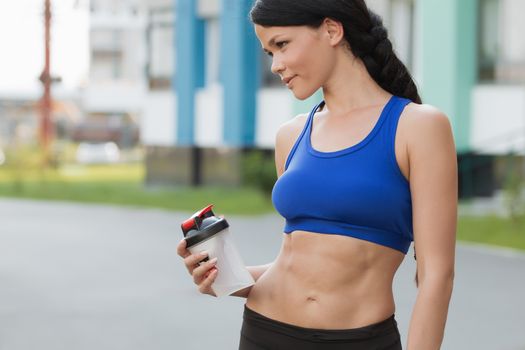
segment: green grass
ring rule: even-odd
[[[48,200],[61,200],[92,203],[114,204],[128,206],[149,207],[193,212],[209,204],[214,204],[217,213],[243,215],[250,215],[271,212],[273,208],[270,199],[257,190],[249,188],[226,188],[214,187],[192,188],[188,187],[174,188],[161,188],[151,189],[143,187],[144,169],[141,164],[125,164],[109,166],[66,166],[56,170],[46,170],[18,171],[14,169],[0,169],[0,196],[5,197],[26,198]]]
[[[144,168],[142,164],[125,164],[108,166],[85,166],[75,165],[63,166],[56,170],[42,170],[34,167],[23,169],[12,167],[0,167],[0,197],[26,198],[48,200],[63,200],[79,202],[111,204],[139,207],[147,207],[193,212],[209,204],[214,204],[216,212],[225,215],[254,215],[274,212],[270,199],[258,190],[250,188],[226,188],[214,187],[192,188],[166,188],[148,189],[143,186]],[[525,250],[525,218],[516,224],[507,219],[492,216],[480,217],[465,217],[458,219],[458,240],[508,247]]]
[[[460,217],[458,221],[458,229],[457,234],[458,240],[474,242],[525,250],[525,220],[521,217],[521,221],[513,223],[511,220],[493,216],[486,216],[482,217]]]

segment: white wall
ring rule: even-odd
[[[153,146],[173,146],[176,142],[177,123],[176,108],[176,98],[171,91],[150,92],[147,96],[140,124],[141,130],[141,140],[143,144]],[[284,123],[288,121],[294,116],[293,107],[293,102],[287,90],[275,88],[260,89],[257,96],[256,125],[255,145],[259,147],[273,149],[277,130]],[[223,94],[222,87],[217,84],[197,91],[195,113],[195,141],[198,146],[205,147],[223,147]]]
[[[214,84],[204,89],[198,90],[195,97],[196,104],[195,109],[195,142],[198,146],[205,147],[219,147],[223,146],[223,98],[222,87],[218,84]]]
[[[264,148],[274,148],[275,140],[275,136],[279,126],[291,119],[294,116],[293,101],[287,89],[275,88],[259,89],[257,96],[256,129],[255,142],[257,146]]]
[[[215,18],[219,16],[221,9],[221,0],[198,0],[197,3],[197,12],[200,18]]]
[[[525,1],[521,0],[501,0],[501,17],[500,21],[501,29],[499,38],[502,42],[501,49],[501,59],[508,62],[519,62],[523,63],[525,59],[525,41],[523,37],[525,30],[525,21],[522,19],[525,12]]]
[[[176,141],[177,130],[176,109],[177,104],[176,97],[170,90],[166,91],[150,92],[147,96],[145,100],[143,112],[140,119],[141,141],[144,145],[159,146],[173,146]]]
[[[140,113],[143,107],[146,91],[146,81],[144,76],[145,58],[146,58],[144,33],[146,24],[144,13],[139,11],[138,0],[114,0],[110,1],[96,0],[91,4],[96,11],[90,13],[90,50],[97,52],[115,49],[119,54],[115,62],[94,59],[90,62],[91,66],[89,81],[84,91],[83,106],[88,112],[131,112]],[[113,63],[119,65],[117,69],[121,72],[116,79],[111,72]]]
[[[125,111],[136,113],[142,110],[144,102],[146,96],[144,87],[136,84],[130,84],[114,82],[104,84],[91,84],[87,86],[83,92],[82,100],[84,108],[90,112],[127,112]]]
[[[525,86],[478,85],[474,88],[472,94],[471,139],[471,147],[476,151],[485,154],[505,154],[512,150],[523,155],[525,154]]]

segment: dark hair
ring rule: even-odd
[[[317,29],[327,17],[342,23],[344,30],[344,36],[349,45],[353,55],[361,59],[371,77],[384,89],[394,95],[407,98],[417,103],[421,103],[421,99],[418,93],[417,88],[410,74],[405,66],[398,58],[394,52],[381,18],[369,9],[363,0],[256,0],[250,12],[250,18],[253,23],[263,26],[298,26],[305,25]]]

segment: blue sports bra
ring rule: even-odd
[[[324,105],[324,100],[313,108],[302,131],[286,160],[284,172],[275,183],[272,193],[272,200],[275,208],[286,220],[284,232],[289,233],[300,230],[318,233],[343,235],[372,242],[398,250],[406,254],[413,238],[411,194],[409,184],[399,169],[395,155],[395,137],[398,121],[401,113],[410,100],[393,95],[383,109],[379,118],[371,132],[360,142],[350,147],[335,152],[319,152],[312,147],[310,138],[314,115],[318,108]]]

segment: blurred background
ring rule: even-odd
[[[220,213],[233,216],[268,215],[279,221],[269,198],[275,178],[273,155],[274,136],[279,126],[297,114],[306,112],[322,98],[321,90],[305,101],[298,101],[270,71],[271,58],[264,54],[247,18],[252,0],[20,0],[0,2],[0,195],[6,217],[22,203],[18,199],[61,200],[71,204],[58,205],[54,215],[63,218],[64,207],[76,208],[72,202],[167,209],[174,215],[171,230],[177,231],[181,213],[190,213],[212,202]],[[415,78],[424,102],[438,107],[450,117],[457,147],[460,203],[458,229],[458,240],[511,248],[515,251],[525,251],[525,41],[524,0],[367,0],[368,5],[382,16],[396,51]],[[45,231],[48,218],[29,214],[36,227]],[[23,220],[24,209],[11,217]],[[118,232],[119,223],[107,226]],[[77,220],[72,227],[82,229]],[[271,246],[268,251],[276,252],[277,246]]]
[[[2,56],[0,66],[0,193],[11,196],[57,196],[31,187],[35,181],[88,181],[91,176],[140,184],[141,191],[148,188],[228,187],[249,186],[269,193],[275,179],[272,151],[275,133],[279,125],[296,115],[308,111],[322,96],[320,91],[306,101],[297,101],[270,71],[271,59],[263,53],[246,17],[252,1],[246,0],[147,0],[23,0],[0,4]],[[452,121],[458,156],[461,200],[484,199],[475,203],[476,209],[516,216],[522,207],[525,140],[525,26],[520,17],[525,5],[521,0],[474,0],[437,2],[429,0],[370,0],[367,4],[382,15],[398,54],[413,73],[425,102],[441,108]],[[70,199],[82,196],[71,188]]]

